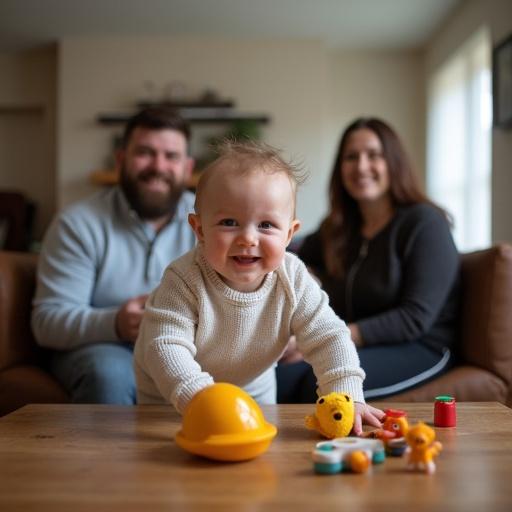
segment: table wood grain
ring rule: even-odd
[[[426,510],[447,511],[512,511],[512,410],[498,403],[457,403],[458,423],[456,428],[435,429],[444,448],[437,460],[437,471],[434,476],[406,471],[404,458],[387,458],[384,464],[373,467],[369,474],[315,475],[310,453],[320,438],[303,427],[304,416],[313,412],[313,405],[284,405],[263,407],[266,418],[278,427],[278,434],[267,453],[251,461],[239,463],[219,463],[193,456],[181,450],[172,440],[180,425],[180,417],[167,406],[45,405],[30,405],[0,419],[0,508],[2,512],[28,510],[60,512],[101,511],[197,511],[284,511],[354,511],[401,510],[415,512]],[[432,422],[434,404],[394,403],[391,407],[406,409],[411,423],[421,420]],[[386,403],[375,404],[386,409]]]

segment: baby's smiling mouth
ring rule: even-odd
[[[242,256],[232,256],[232,258],[236,263],[244,265],[246,264],[250,264],[254,263],[260,259],[260,257],[254,256],[246,256],[240,255]]]

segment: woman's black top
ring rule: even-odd
[[[410,206],[398,208],[392,220],[370,240],[358,236],[349,248],[344,279],[336,279],[327,275],[322,243],[319,231],[307,236],[298,253],[302,260],[318,275],[336,313],[347,323],[357,322],[365,345],[402,343],[417,340],[441,351],[444,346],[452,349],[457,332],[459,273],[459,258],[446,217],[438,210],[429,204],[417,204]]]

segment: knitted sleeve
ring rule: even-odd
[[[329,305],[327,296],[307,271],[304,265],[297,260],[297,264],[294,285],[296,292],[297,304],[292,320],[292,331],[296,337],[298,347],[307,362],[312,365],[318,384],[318,391],[319,395],[335,392],[345,392],[351,395],[355,401],[364,402],[362,385],[365,375],[363,370],[360,366],[356,348],[350,336],[350,332],[346,325],[334,312]]]
[[[197,309],[197,298],[187,283],[186,279],[174,272],[172,268],[167,268],[161,284],[149,297],[141,326],[137,344],[141,344],[137,349],[137,356],[146,370],[150,375],[159,391],[166,401],[172,404],[181,414],[190,400],[197,392],[214,383],[213,378],[207,373],[203,371],[195,359],[196,347],[194,342],[198,316]]]

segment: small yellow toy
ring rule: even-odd
[[[317,431],[323,436],[329,439],[344,437],[348,435],[352,429],[354,421],[354,403],[352,399],[348,394],[332,392],[332,393],[322,396],[317,400],[316,405],[315,414],[306,416],[305,420],[305,424],[308,429]]]
[[[408,446],[407,452],[408,454],[408,460],[407,469],[423,471],[429,474],[433,474],[436,469],[433,459],[439,454],[442,449],[442,444],[435,440],[436,435],[434,430],[422,422],[411,427],[406,434],[406,439]]]

